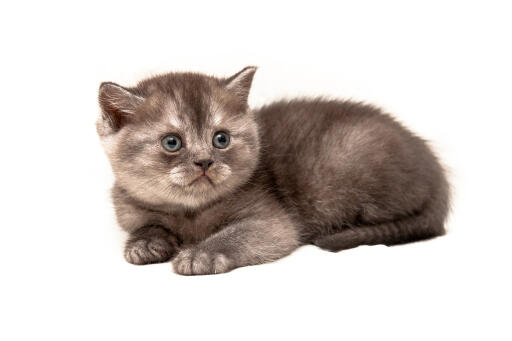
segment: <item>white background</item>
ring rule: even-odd
[[[0,283],[0,340],[114,340],[197,339],[250,340],[327,339],[346,340],[371,339],[418,340],[466,339],[511,340],[511,218],[511,91],[512,87],[511,12],[504,1],[432,1],[276,2],[116,2],[50,3],[44,1],[29,3],[19,2],[0,5],[1,52],[0,57],[1,262]],[[431,142],[449,171],[455,194],[447,236],[430,241],[395,247],[363,247],[334,254],[309,246],[274,264],[243,268],[224,275],[184,278],[173,273],[170,264],[133,267],[122,259],[124,235],[116,225],[108,190],[114,179],[95,132],[94,122],[99,112],[96,99],[100,81],[114,81],[127,86],[146,76],[166,71],[189,70],[227,76],[247,65],[259,65],[250,100],[254,107],[284,96],[319,95],[364,100],[381,106]]]

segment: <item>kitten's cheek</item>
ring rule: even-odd
[[[213,174],[213,173],[209,175],[209,176],[213,184],[218,185],[225,181],[226,179],[225,177],[217,173]]]
[[[189,180],[189,176],[187,176],[188,172],[186,171],[188,170],[183,167],[180,166],[173,168],[169,171],[169,181],[173,184],[179,186],[185,186],[190,182]]]
[[[180,178],[176,176],[172,175],[169,176],[169,181],[173,184],[179,185],[180,183]]]
[[[221,165],[215,169],[215,171],[213,175],[214,181],[215,182],[219,183],[224,181],[228,179],[231,176],[232,172],[230,167],[226,165]]]
[[[183,187],[187,185],[188,183],[187,179],[184,176],[180,175],[171,175],[169,176],[169,180],[172,184]]]

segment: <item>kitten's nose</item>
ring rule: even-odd
[[[209,159],[204,159],[202,160],[194,161],[194,164],[198,166],[204,170],[205,172],[213,163],[213,161]]]

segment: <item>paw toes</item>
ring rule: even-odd
[[[172,254],[172,246],[162,240],[157,239],[148,241],[143,239],[139,239],[141,240],[129,241],[126,246],[124,254],[125,258],[129,263],[139,265],[163,262],[168,261]]]
[[[185,275],[191,275],[192,273],[191,261],[184,261],[182,260],[175,265],[175,271],[180,274]]]
[[[176,257],[173,261],[173,265],[174,269],[175,272],[184,275],[188,275],[192,274],[192,269],[191,264],[192,260],[191,255],[191,251],[189,250],[182,250]]]
[[[196,275],[217,274],[226,272],[232,269],[233,262],[223,254],[217,253],[211,253],[203,251],[194,251],[187,249],[181,252],[173,261],[173,266],[176,273],[184,275]]]
[[[127,262],[128,262],[132,264],[137,264],[135,265],[143,264],[140,254],[135,250],[134,249],[130,249],[130,250],[125,251],[124,255]]]
[[[210,258],[208,254],[204,252],[199,252],[195,257],[192,262],[192,272],[195,274],[204,274],[209,272],[209,269],[211,262]]]
[[[219,273],[223,273],[229,271],[231,268],[231,263],[232,263],[226,256],[222,254],[218,254],[215,258],[214,260],[213,267],[213,273],[217,274]]]

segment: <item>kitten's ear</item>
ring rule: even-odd
[[[224,80],[224,87],[229,90],[233,91],[234,93],[238,95],[243,102],[247,102],[248,97],[254,75],[258,67],[252,66],[248,66],[232,76]]]
[[[114,132],[118,130],[129,120],[131,116],[135,115],[135,108],[144,101],[144,98],[134,93],[128,89],[122,87],[114,83],[108,82],[100,84],[99,95],[99,103],[102,110],[102,117]]]

